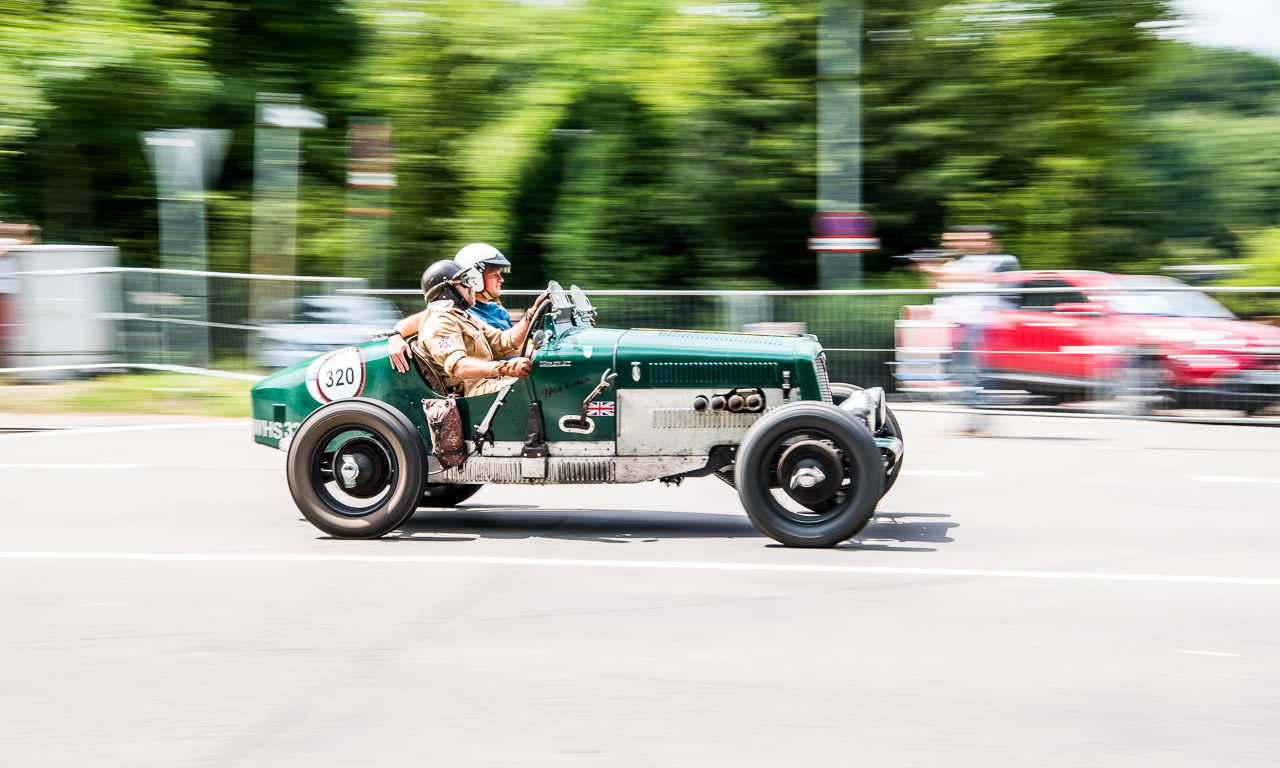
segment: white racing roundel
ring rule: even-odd
[[[312,397],[322,403],[358,396],[362,393],[365,381],[365,367],[362,351],[355,347],[347,347],[321,356],[311,363],[306,373],[306,386]]]

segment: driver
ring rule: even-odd
[[[504,281],[503,274],[511,270],[511,263],[497,248],[484,243],[472,243],[460,249],[453,259],[464,268],[473,268],[482,274],[482,285],[475,297],[475,303],[468,311],[489,325],[499,330],[506,330],[512,327],[511,315],[498,301]]]
[[[483,288],[483,279],[477,270],[465,268],[452,259],[434,262],[423,274],[422,283],[427,310],[402,319],[388,339],[389,357],[394,368],[403,374],[409,370],[409,346],[403,337],[417,335],[413,352],[430,361],[442,372],[445,385],[452,392],[467,397],[494,392],[521,378],[528,378],[532,362],[526,357],[495,358],[517,355],[528,330],[529,320],[540,303],[547,298],[548,291],[540,295],[525,318],[508,330],[499,331],[479,321],[466,311],[474,305],[476,292]]]

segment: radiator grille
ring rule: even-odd
[[[819,386],[820,393],[824,403],[833,403],[833,399],[826,364],[825,352],[820,352],[815,359],[815,365]]]
[[[724,362],[657,362],[648,364],[649,383],[655,385],[736,387],[734,386],[774,386],[779,377],[777,364],[772,362],[749,362],[728,361]]]

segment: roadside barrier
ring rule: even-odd
[[[815,335],[824,344],[831,379],[866,386],[883,386],[896,401],[957,404],[995,413],[1050,413],[1226,423],[1280,424],[1280,287],[1201,287],[1172,283],[1131,288],[1037,287],[891,290],[731,291],[687,290],[588,290],[604,326]],[[419,291],[339,289],[339,293],[377,295],[397,301],[407,313],[421,308]],[[503,301],[511,310],[527,307],[539,290],[504,290]]]
[[[1033,287],[893,290],[731,291],[691,290],[589,290],[603,326],[815,335],[824,345],[831,380],[884,388],[897,401],[956,404],[994,413],[1031,412],[1280,425],[1280,287],[1203,287],[1169,283],[1130,288]],[[111,360],[89,364],[58,358],[0,368],[0,374],[47,378],[69,370],[167,370],[252,379],[262,373],[390,329],[392,302],[405,314],[422,309],[418,289],[366,289],[360,279],[111,268],[18,273],[28,294],[46,295],[58,279],[93,277],[110,292],[110,311],[95,312],[90,320],[107,327],[116,348]],[[502,301],[512,311],[526,309],[540,290],[507,290]],[[352,338],[330,338],[324,331],[340,328]]]
[[[253,382],[262,380],[265,375],[229,371],[225,371],[176,365],[141,364],[131,363],[101,363],[97,364],[46,366],[36,366],[0,368],[0,374],[18,374],[72,372],[93,373],[112,371],[128,371],[133,370],[170,372],[191,375],[197,375]]]
[[[47,380],[78,366],[80,370],[100,369],[102,363],[142,366],[184,366],[195,369],[258,373],[269,360],[264,346],[313,320],[324,320],[313,305],[299,302],[308,296],[334,297],[338,288],[359,288],[365,284],[362,279],[208,272],[188,270],[96,267],[19,272],[14,275],[20,282],[17,318],[20,342],[0,352],[0,367],[20,370],[24,379]],[[303,337],[296,345],[300,353],[324,351]],[[86,354],[84,339],[93,339],[93,354]]]

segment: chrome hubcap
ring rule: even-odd
[[[351,454],[342,456],[342,464],[340,468],[340,473],[343,486],[349,488],[354,487],[357,483],[360,473],[360,468],[355,459]]]
[[[820,484],[825,481],[826,476],[818,466],[803,466],[792,475],[790,482],[791,489],[802,488],[812,488]]]

